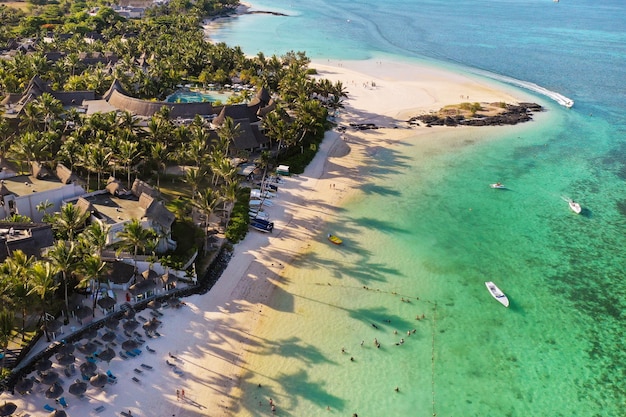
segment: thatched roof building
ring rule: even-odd
[[[188,103],[172,103],[160,101],[152,101],[139,99],[130,97],[118,80],[114,80],[111,86],[103,96],[103,99],[110,105],[122,111],[128,111],[135,115],[139,116],[150,117],[159,112],[161,108],[165,106],[170,108],[170,118],[192,118],[198,115],[208,116],[217,113],[210,102]]]

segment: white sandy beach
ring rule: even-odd
[[[164,310],[161,338],[148,340],[148,344],[156,353],[143,352],[141,356],[127,360],[116,358],[109,364],[100,364],[102,371],[109,369],[118,377],[118,383],[101,390],[90,387],[83,401],[66,392],[73,379],[65,378],[65,397],[70,403],[66,410],[69,416],[119,416],[121,411],[131,411],[133,416],[217,416],[248,415],[248,410],[239,407],[241,374],[256,372],[248,352],[263,342],[258,336],[259,326],[270,324],[275,312],[269,302],[275,288],[289,288],[281,278],[281,272],[294,256],[305,250],[313,239],[321,239],[325,236],[324,223],[344,199],[357,192],[359,184],[368,179],[361,175],[360,168],[375,148],[393,146],[396,141],[437,131],[421,127],[409,128],[403,121],[412,116],[464,101],[493,102],[515,102],[523,99],[460,75],[410,64],[371,60],[363,62],[313,62],[320,76],[343,83],[350,95],[339,121],[343,125],[367,122],[390,128],[358,132],[348,130],[343,138],[336,132],[328,132],[318,155],[302,175],[290,177],[281,185],[273,207],[267,209],[276,225],[273,234],[264,234],[251,230],[245,240],[236,246],[234,255],[219,281],[207,295],[189,297],[184,308]],[[36,391],[25,396],[2,393],[0,400],[14,401],[24,416],[47,415],[42,406],[55,403]],[[173,362],[184,372],[181,376],[175,374],[165,360]],[[185,391],[185,398],[177,400],[176,389]],[[105,409],[98,413],[93,409],[103,404]],[[140,367],[142,363],[152,366],[152,371]]]

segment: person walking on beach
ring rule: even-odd
[[[180,390],[177,389],[176,391],[177,399],[178,400],[180,400]]]
[[[181,389],[181,398],[184,399],[185,397],[185,393],[184,389]]]

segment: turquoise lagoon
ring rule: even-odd
[[[626,352],[624,345],[626,214],[625,100],[622,86],[626,67],[626,7],[620,2],[514,0],[400,1],[393,3],[313,0],[304,4],[279,0],[255,2],[255,9],[287,12],[289,17],[247,15],[222,23],[215,40],[240,45],[249,54],[303,50],[317,59],[360,59],[380,57],[427,62],[459,71],[531,83],[576,100],[571,110],[559,106],[548,96],[531,92],[547,109],[535,122],[521,126],[448,133],[381,149],[373,157],[360,193],[340,208],[316,241],[285,273],[286,291],[279,291],[267,307],[277,311],[280,319],[263,326],[243,379],[244,398],[237,415],[263,415],[256,383],[264,384],[263,396],[275,398],[281,415],[437,416],[622,416],[626,407]],[[509,296],[512,305],[506,310],[491,298],[483,285],[493,279]],[[340,234],[346,244],[338,248],[325,242],[326,229]],[[565,198],[580,201],[585,211],[578,216],[569,211]],[[489,182],[505,182],[509,191],[489,189]]]

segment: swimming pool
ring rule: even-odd
[[[229,97],[232,96],[232,93],[213,92],[185,91],[179,91],[167,97],[166,101],[172,103],[185,103],[208,102],[215,102],[219,101],[223,103],[226,103]]]

